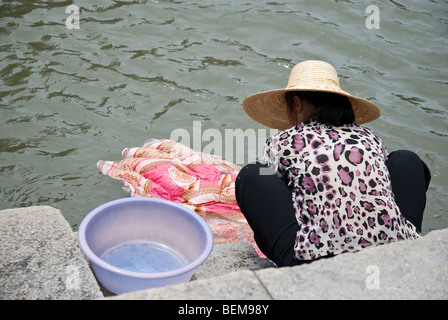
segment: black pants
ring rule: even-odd
[[[296,235],[299,229],[292,202],[292,194],[284,180],[274,174],[266,174],[270,169],[259,163],[253,163],[242,168],[236,180],[235,186],[236,198],[241,210],[254,233],[255,241],[262,252],[279,266],[290,266],[299,264],[304,262],[295,258],[294,249]],[[389,170],[396,202],[403,216],[416,227],[420,233],[426,201],[426,194],[431,178],[430,172],[426,164],[413,152],[402,150],[391,153],[386,164]]]

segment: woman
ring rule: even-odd
[[[416,154],[409,151],[397,151],[388,155],[381,139],[371,130],[361,125],[377,119],[381,114],[379,108],[371,102],[351,95],[340,89],[336,71],[330,64],[320,61],[304,61],[292,69],[287,89],[269,91],[253,95],[244,100],[243,108],[250,117],[264,125],[283,131],[268,139],[261,163],[250,164],[241,170],[236,181],[236,198],[241,209],[253,231],[256,242],[262,252],[279,266],[291,266],[346,252],[353,252],[368,247],[400,240],[419,238],[426,199],[426,193],[430,180],[430,173],[426,165]]]

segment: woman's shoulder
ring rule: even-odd
[[[314,120],[310,120],[301,123],[279,132],[273,137],[277,137],[279,139],[286,139],[287,137],[302,133],[304,132],[316,130],[320,125],[321,124]]]
[[[341,139],[345,140],[348,138],[355,140],[360,140],[369,137],[377,143],[382,144],[381,138],[371,129],[367,127],[353,123],[340,126],[334,126],[330,124],[325,124],[315,120],[309,120],[282,131],[279,132],[267,140],[268,145],[285,145],[289,142],[294,142],[301,136],[301,140],[310,141],[319,138],[326,140],[328,138],[330,141],[335,142]]]

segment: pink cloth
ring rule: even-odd
[[[260,257],[265,257],[255,244],[252,231],[236,202],[234,188],[234,183],[240,167],[223,159],[196,152],[181,144],[171,140],[165,139],[161,140],[150,140],[141,148],[125,148],[122,153],[123,158],[120,162],[106,161],[99,161],[97,165],[100,171],[106,175],[124,182],[126,188],[133,197],[156,197],[176,202],[191,208],[201,216],[208,224],[214,236],[214,243],[216,244],[240,241],[252,244]]]

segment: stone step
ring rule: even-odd
[[[32,300],[51,299],[90,300],[95,299],[198,300],[220,299],[224,300],[271,299],[281,300],[300,299],[448,299],[448,229],[432,231],[419,240],[403,241],[316,261],[310,264],[287,268],[276,269],[267,261],[258,257],[250,245],[243,243],[232,243],[215,246],[212,253],[205,263],[197,269],[191,282],[178,285],[104,297],[104,292],[99,285],[78,245],[75,234],[59,210],[46,206],[0,210],[0,300]]]
[[[184,284],[168,287],[151,289],[119,295],[107,299],[172,300],[207,300],[211,299],[228,300],[302,300],[328,299],[333,300],[348,299],[385,300],[391,299],[398,300],[418,299],[427,300],[448,300],[448,229],[433,231],[418,240],[398,242],[367,249],[354,253],[341,254],[332,258],[318,260],[312,263],[293,267],[276,268],[263,268],[259,270],[248,270],[233,272],[216,277],[200,279]]]
[[[0,211],[0,300],[87,300],[104,298],[94,276],[90,270],[88,264],[78,246],[76,237],[68,223],[59,210],[48,206],[40,206],[27,208],[9,209]]]

